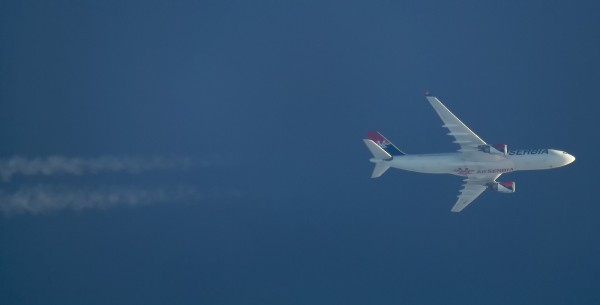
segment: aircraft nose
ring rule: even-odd
[[[567,153],[565,155],[565,160],[566,164],[565,165],[569,164],[575,161],[576,158],[572,155]]]

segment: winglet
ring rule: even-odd
[[[426,96],[430,96],[430,93],[428,89],[425,89],[424,92],[425,97]]]

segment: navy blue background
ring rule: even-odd
[[[201,160],[207,156],[221,156],[216,166],[185,174],[156,178],[167,183],[182,181],[211,192],[239,191],[241,196],[210,196],[202,202],[79,211],[62,210],[40,215],[22,215],[0,218],[0,304],[541,304],[598,304],[600,300],[600,255],[597,182],[598,158],[597,124],[600,71],[600,11],[596,1],[422,1],[418,4],[398,1],[5,1],[0,4],[0,156],[188,155]],[[370,179],[370,155],[361,140],[369,129],[379,130],[407,154],[456,150],[422,93],[427,88],[488,143],[507,143],[510,148],[549,147],[568,151],[578,158],[571,166],[550,171],[512,173],[501,178],[518,183],[517,193],[510,195],[487,192],[461,214],[449,213],[461,182],[457,177],[418,174],[391,170],[379,179]],[[155,178],[117,175],[82,177],[84,184],[109,183],[135,184],[156,183]],[[6,189],[33,183],[56,183],[52,178],[24,178],[5,183]]]

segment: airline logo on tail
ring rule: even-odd
[[[373,141],[383,149],[387,149],[388,145],[392,144],[388,141],[385,140],[381,141]]]
[[[405,153],[400,150],[392,143],[388,140],[381,134],[380,133],[375,131],[372,131],[368,133],[368,139],[372,140],[374,142],[389,154],[393,156],[398,155],[405,155]]]

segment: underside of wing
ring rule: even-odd
[[[461,152],[477,152],[479,145],[486,145],[486,143],[480,138],[459,119],[435,97],[431,96],[426,96],[427,99],[433,107],[444,123],[443,127],[447,127],[450,132],[447,134],[455,138],[454,143],[459,144],[461,148],[458,150]]]
[[[460,194],[457,201],[450,211],[454,212],[460,212],[478,197],[482,193],[487,189],[487,186],[482,185],[470,184],[466,183],[462,190],[461,188]]]
[[[478,176],[473,175],[464,180],[463,188],[460,191],[457,201],[450,211],[455,212],[460,212],[465,208],[471,203],[487,189],[489,183],[493,182],[501,175],[486,176],[476,175]]]

